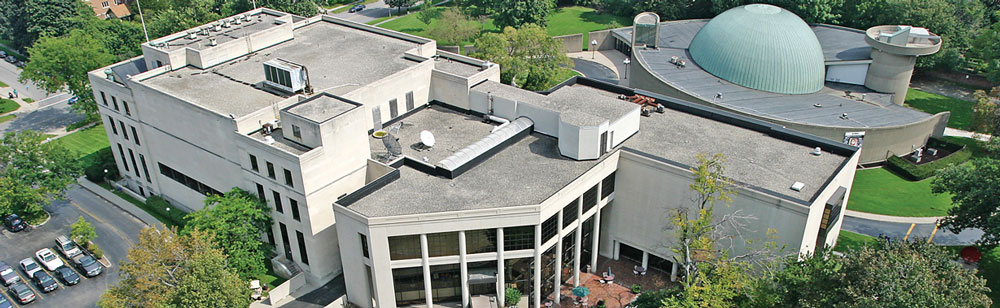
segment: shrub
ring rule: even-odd
[[[80,216],[76,222],[71,225],[71,229],[70,234],[72,240],[78,243],[85,243],[90,242],[97,237],[94,227],[81,216]]]
[[[162,216],[172,221],[176,225],[183,226],[185,222],[185,217],[186,213],[174,207],[164,199],[156,195],[152,195],[146,199],[146,205],[153,211]]]
[[[116,180],[120,177],[113,153],[110,147],[106,147],[92,154],[88,155],[81,159],[81,161],[84,165],[84,173],[87,179],[98,184],[106,178],[113,181]],[[103,172],[107,169],[107,173]]]
[[[96,244],[92,242],[88,242],[87,247],[88,250],[93,254],[96,259],[100,259],[104,257],[104,254],[102,250]]]
[[[662,301],[668,297],[673,296],[679,293],[679,289],[675,287],[671,289],[664,289],[652,291],[648,291],[640,294],[632,303],[633,306],[639,308],[657,308],[662,306]]]
[[[641,293],[642,291],[642,287],[638,284],[632,284],[630,289],[632,293],[637,294]]]
[[[937,170],[942,169],[952,164],[959,164],[968,160],[972,157],[972,151],[967,147],[961,145],[938,139],[931,139],[928,143],[928,147],[942,149],[952,151],[950,155],[932,162],[918,165],[913,163],[905,158],[894,156],[890,156],[887,162],[887,168],[905,178],[912,181],[919,181],[933,176]]]
[[[520,291],[515,288],[508,287],[505,291],[505,306],[510,307],[517,306],[520,300],[522,295]]]

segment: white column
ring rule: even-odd
[[[582,198],[578,198],[577,215],[577,222],[575,230],[574,247],[573,282],[574,280],[573,287],[579,286],[580,275],[581,253],[582,249],[581,245],[582,237],[583,216],[582,203]]]
[[[506,290],[505,275],[504,248],[504,233],[503,228],[497,228],[497,273],[497,296],[499,307],[504,307],[505,295]]]
[[[590,262],[591,268],[591,273],[597,272],[597,262],[600,248],[599,245],[600,236],[601,214],[601,208],[599,202],[598,208],[594,216],[594,223],[592,237],[593,246],[593,251]]]
[[[468,272],[466,254],[467,254],[466,249],[466,236],[464,231],[459,231],[458,235],[459,243],[460,269],[461,280],[462,286],[462,307],[468,307],[469,305],[470,294],[468,276]]]
[[[557,217],[557,230],[559,230],[556,235],[557,238],[557,242],[555,246],[555,261],[553,265],[554,267],[554,285],[555,287],[553,291],[554,301],[555,305],[560,303],[559,292],[561,285],[562,252],[563,238],[561,230],[562,230],[563,222],[562,209],[560,211],[556,213]]]
[[[677,280],[677,275],[679,268],[678,264],[676,262],[672,262],[672,265],[671,274],[670,278],[672,282],[676,282]]]
[[[534,258],[534,274],[533,283],[534,295],[533,297],[534,307],[541,307],[541,256],[542,252],[541,247],[541,224],[535,225],[535,230],[534,234],[535,238],[534,245],[535,249]]]
[[[426,302],[427,307],[433,307],[432,296],[432,292],[431,277],[429,265],[429,256],[427,238],[427,234],[421,234],[420,237],[421,252],[422,262],[422,268],[424,283]]]
[[[648,252],[644,251],[643,252],[643,257],[642,255],[641,265],[643,268],[647,268],[648,266],[648,262],[649,256]]]

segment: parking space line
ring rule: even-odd
[[[912,223],[903,239],[903,241],[906,241],[913,230],[916,224],[914,223]]]
[[[62,255],[57,253],[57,257],[59,257],[64,262],[65,266],[69,268],[74,272],[78,274],[81,278],[86,279],[86,275],[81,274],[72,264],[71,262],[66,260]],[[78,249],[82,249],[80,248],[78,247]]]
[[[74,201],[70,201],[71,206],[72,205],[84,213],[110,228],[114,232],[117,234],[124,240],[130,244],[130,246],[134,244],[131,239],[111,224],[108,223],[102,219],[91,213],[82,207]]]
[[[28,279],[28,280],[24,279],[24,275],[20,275],[23,274],[19,271],[15,269],[15,273],[18,274],[24,284],[34,291],[38,300],[44,299],[44,297],[40,294],[42,294],[34,285],[33,280]]]
[[[931,243],[937,231],[938,231],[939,225],[935,224],[934,230],[933,230],[931,234],[927,240],[927,243]]]
[[[20,305],[10,297],[8,296],[7,292],[0,292],[1,293],[0,296],[2,296],[7,299],[9,303],[10,303],[15,307],[20,307]]]

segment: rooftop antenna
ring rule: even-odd
[[[149,42],[149,38],[145,23],[144,24],[144,19],[141,7],[141,2],[138,0],[136,0],[136,2],[139,12],[141,22],[146,42],[148,43]]]
[[[436,141],[434,135],[429,131],[425,130],[420,132],[420,139],[422,144],[428,148],[432,148],[434,145]]]
[[[402,155],[402,148],[397,139],[394,135],[389,134],[384,138],[382,140],[383,144],[385,147],[389,155],[388,159]]]

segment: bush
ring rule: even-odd
[[[102,250],[96,244],[92,242],[88,242],[87,247],[88,250],[93,254],[96,259],[100,259],[104,257],[104,254]]]
[[[81,160],[84,165],[84,173],[87,179],[95,183],[101,183],[106,177],[110,180],[116,180],[120,177],[114,157],[110,147],[107,147],[85,157]],[[103,172],[107,169],[107,173]]]
[[[505,301],[504,303],[506,307],[512,307],[517,305],[521,299],[522,295],[520,291],[515,288],[508,287],[505,291]]]
[[[147,198],[146,203],[149,209],[170,220],[176,225],[183,226],[185,222],[185,217],[186,213],[174,207],[164,199],[155,195],[153,195]]]
[[[679,293],[679,289],[675,288],[670,289],[664,289],[653,291],[648,291],[639,295],[632,303],[633,306],[639,308],[657,308],[662,306],[662,301],[668,297],[673,296]]]
[[[86,243],[90,242],[97,237],[94,227],[81,216],[80,216],[77,221],[71,225],[71,229],[70,234],[72,240],[78,243]]]
[[[944,168],[952,164],[960,164],[968,160],[972,157],[972,151],[965,146],[938,139],[931,139],[928,143],[928,147],[953,151],[950,155],[932,162],[918,165],[913,163],[905,158],[894,156],[889,157],[887,161],[887,168],[892,171],[905,178],[912,181],[919,181],[934,176],[936,171]]]
[[[632,284],[630,289],[633,294],[638,294],[642,292],[642,287],[638,284]]]

